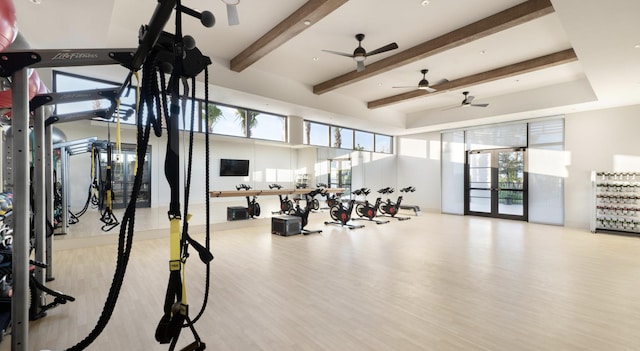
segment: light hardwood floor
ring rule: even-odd
[[[281,237],[270,234],[269,219],[253,221],[245,228],[214,230],[211,297],[207,312],[196,327],[210,350],[615,350],[640,350],[640,238],[602,234],[593,235],[589,231],[511,221],[425,213],[410,220],[380,225],[366,222],[366,228],[353,230],[322,224],[328,213],[314,214],[308,228],[322,228],[324,233],[305,236]],[[66,350],[86,335],[97,320],[113,274],[116,246],[109,245],[59,250],[55,254],[55,281],[49,285],[77,297],[77,301],[50,311],[48,317],[30,324],[30,349]],[[168,239],[136,239],[122,292],[111,323],[89,350],[167,350],[168,346],[155,343],[154,330],[162,314],[162,303],[167,280]],[[187,281],[192,312],[200,308],[204,269],[195,254],[189,259]],[[180,339],[183,345],[193,340],[186,329]],[[0,344],[0,349],[8,350],[9,339]]]

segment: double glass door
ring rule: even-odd
[[[344,188],[345,190],[343,196],[349,195],[351,191],[351,159],[334,159],[330,161],[329,187],[334,188]]]
[[[526,149],[521,148],[501,149],[468,151],[466,156],[465,193],[465,214],[522,220],[527,220],[527,183],[526,160]]]

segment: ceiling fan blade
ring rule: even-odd
[[[399,48],[396,42],[389,44],[372,51],[367,53],[366,55],[369,56],[385,52]]]
[[[233,25],[237,25],[239,24],[239,20],[238,13],[236,5],[227,4],[226,6],[227,10],[228,23],[230,26]]]
[[[365,70],[365,65],[364,61],[357,61],[357,72],[361,72]]]
[[[485,104],[470,104],[470,106],[477,107],[486,107],[490,104],[486,103],[483,103]]]
[[[438,90],[434,88],[433,88],[429,86],[428,87],[420,88],[418,89],[423,90],[424,90],[430,93],[436,92]]]
[[[431,85],[435,86],[449,82],[449,80],[445,78],[442,79]]]
[[[394,86],[391,88],[402,88],[411,89],[415,89],[418,87],[414,86]]]
[[[337,55],[348,57],[352,58],[353,56],[352,54],[340,52],[329,50],[325,50],[323,49],[322,51],[330,53]]]
[[[459,108],[462,106],[460,105],[457,105],[453,106],[446,108],[440,111],[452,110],[451,109]]]
[[[476,97],[469,95],[468,95],[465,100],[466,105],[467,104],[470,104],[474,99]]]

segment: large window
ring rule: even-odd
[[[392,153],[392,137],[387,135],[375,134],[375,152],[384,153]]]
[[[210,117],[212,125],[211,131],[216,134],[219,134],[233,136],[245,136],[245,125],[243,120],[239,116],[238,109],[218,104],[216,109],[212,110],[217,113]]]
[[[179,125],[179,130],[191,130],[191,124],[192,108],[194,112],[194,131],[204,132],[208,125],[209,132],[222,135],[260,139],[273,141],[286,142],[286,117],[265,112],[252,110],[246,108],[209,102],[208,107],[208,114],[205,110],[205,101],[201,99],[195,99],[195,109],[193,99],[181,100],[180,108]],[[113,82],[91,78],[64,72],[54,71],[54,92],[64,92],[110,88],[117,88],[121,86],[121,82]],[[111,102],[107,99],[100,99],[72,103],[58,104],[56,114],[65,114],[81,112],[87,112],[87,119],[93,118],[91,112],[97,109],[105,109],[111,107]],[[126,111],[135,109],[135,88],[130,91],[126,90],[121,99],[121,115],[125,115]],[[126,120],[122,120],[123,123],[135,124],[136,120],[135,115]],[[164,126],[164,116],[158,116]]]
[[[374,134],[372,133],[360,131],[355,131],[355,149],[363,151],[374,151]]]
[[[91,90],[98,89],[119,88],[122,83],[106,81],[58,71],[53,71],[53,86],[55,92],[67,92]],[[82,113],[86,112],[86,119],[96,118],[93,114],[94,111],[115,108],[110,100],[106,99],[96,99],[83,101],[57,104],[55,108],[55,114],[59,116]],[[135,108],[136,93],[134,89],[126,89],[121,97],[120,101],[121,123],[135,124],[135,117],[126,118],[126,112]]]
[[[304,126],[305,124],[304,142],[305,144],[329,147],[329,126],[324,124],[317,123],[305,121]]]
[[[331,147],[336,148],[349,149],[353,149],[353,145],[354,131],[351,129],[335,126],[331,126]]]
[[[208,104],[208,113],[205,113],[205,105],[203,101],[201,104],[201,112],[203,116],[208,114],[208,118],[203,118],[202,124],[204,129],[205,121],[208,121],[209,131],[216,134],[276,141],[286,142],[286,118],[283,116],[238,107],[212,103]]]
[[[303,144],[343,149],[365,151],[384,153],[393,153],[393,138],[392,136],[351,129],[334,125],[330,125],[304,120],[304,131]]]
[[[270,114],[262,112],[257,112],[248,110],[248,113],[255,113],[255,115],[252,114],[252,122],[250,125],[250,137],[258,139],[262,139],[285,142],[286,128],[286,119],[282,116]]]

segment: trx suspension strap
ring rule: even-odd
[[[169,279],[165,296],[164,313],[157,327],[155,335],[157,342],[170,344],[169,351],[174,350],[185,322],[192,332],[195,341],[182,350],[205,350],[205,345],[200,339],[189,317],[186,289],[184,279],[184,270],[188,253],[188,243],[197,250],[202,261],[208,264],[213,258],[212,254],[188,235],[188,226],[186,221],[181,229],[182,217],[179,198],[180,190],[179,126],[180,110],[180,81],[187,76],[184,67],[185,47],[182,35],[181,13],[183,9],[179,0],[176,3],[176,31],[173,41],[173,68],[167,89],[170,94],[170,104],[169,113],[165,114],[167,130],[167,148],[165,162],[165,175],[170,187],[170,202],[168,216],[170,223],[170,240]],[[192,124],[189,153],[191,157],[193,144],[193,118],[194,112],[192,109]],[[189,188],[189,184],[185,191],[185,213],[187,217]],[[189,163],[186,180],[190,185],[191,167],[191,161]],[[191,76],[194,78],[197,72]]]
[[[88,190],[87,199],[82,209],[76,213],[72,213],[70,210],[70,220],[71,224],[77,223],[80,217],[85,214],[88,209],[90,204],[94,208],[99,205],[99,192],[97,174],[95,166],[100,163],[95,161],[97,155],[95,142],[91,146],[91,168],[90,175],[91,181]]]
[[[184,52],[181,47],[180,10],[192,16],[200,15],[202,23],[209,27],[213,25],[213,16],[208,12],[198,13],[193,10],[182,7],[177,0],[159,0],[155,11],[148,25],[141,30],[140,46],[126,66],[131,69],[128,81],[134,72],[142,68],[143,73],[141,99],[143,106],[137,109],[137,160],[144,160],[147,150],[151,126],[156,136],[161,137],[162,129],[156,116],[165,116],[169,139],[167,143],[168,155],[165,164],[165,171],[167,178],[171,177],[177,183],[180,174],[171,168],[178,168],[178,153],[169,154],[170,149],[177,152],[177,115],[179,115],[177,84],[182,67],[179,61],[176,66],[180,68],[172,73],[171,86],[172,101],[170,114],[166,106],[167,99],[164,78],[164,74],[158,72],[159,65],[165,68],[173,63],[173,57],[181,58]],[[183,263],[186,258],[186,242],[197,250],[202,260],[209,262],[213,257],[208,250],[197,243],[185,233],[180,238],[180,222],[181,218],[178,199],[179,189],[172,191],[169,215],[171,223],[172,244],[178,242],[176,251],[172,245],[170,262],[171,268],[180,268],[182,271],[170,271],[169,287],[166,295],[165,314],[157,327],[156,336],[162,343],[171,343],[170,350],[174,350],[181,327],[190,327],[196,338],[195,342],[183,348],[182,351],[197,351],[205,349],[205,344],[201,342],[188,315],[182,281]],[[123,282],[133,243],[134,225],[137,196],[142,185],[144,162],[138,162],[131,197],[123,216],[119,235],[116,267],[110,289],[101,314],[96,325],[86,338],[67,350],[72,351],[84,350],[101,334],[113,313]],[[212,62],[208,57],[203,56],[196,47],[185,53],[189,62],[186,77],[195,77]],[[171,47],[160,45],[161,33],[165,38],[169,35],[161,31],[175,7],[177,11],[176,22],[178,41],[171,37]],[[166,54],[160,58],[167,50],[171,52],[171,59],[167,60]],[[158,88],[158,78],[161,82],[163,89]],[[176,263],[172,258],[178,258]]]
[[[110,140],[110,127],[108,127],[108,141],[106,146],[106,150],[107,158],[106,165],[104,189],[105,197],[105,206],[100,219],[104,224],[101,228],[104,231],[109,231],[116,227],[119,223],[112,211],[113,207],[112,175],[112,146]]]

